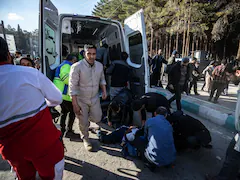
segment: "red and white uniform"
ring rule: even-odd
[[[3,158],[9,161],[17,173],[19,179],[34,179],[37,170],[42,179],[61,179],[62,166],[64,166],[64,151],[63,146],[59,138],[61,133],[53,124],[51,115],[47,106],[56,106],[62,102],[62,94],[49,79],[36,69],[27,67],[5,64],[7,65],[0,65],[0,75],[1,79],[0,84],[0,152]]]

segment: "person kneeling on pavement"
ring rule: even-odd
[[[155,114],[154,112],[155,117],[148,119],[145,124],[144,129],[144,138],[141,137],[137,138],[133,141],[133,145],[140,151],[142,157],[145,162],[145,166],[146,164],[150,169],[152,171],[157,167],[170,165],[175,161],[176,157],[176,151],[174,143],[173,133],[173,129],[171,125],[167,120],[166,118],[168,113],[166,108],[161,106],[156,109]]]
[[[159,106],[162,106],[166,108],[168,113],[170,114],[171,113],[170,109],[169,102],[166,97],[160,94],[154,92],[150,92],[145,94],[139,98],[133,101],[132,105],[132,109],[135,111],[139,111],[139,114],[141,118],[142,125],[144,125],[144,124],[146,120],[146,112],[150,112],[152,113],[152,117],[154,117],[155,111]]]
[[[173,134],[174,138],[175,146],[178,152],[186,149],[198,149],[201,147],[209,148],[213,147],[209,144],[211,141],[211,136],[209,130],[198,120],[190,116],[186,115],[181,111],[176,111],[166,118],[168,119],[168,120],[172,125],[174,132]]]
[[[133,112],[131,108],[132,99],[132,93],[129,89],[125,88],[120,91],[120,93],[116,96],[115,96],[111,103],[109,105],[107,114],[108,124],[111,127],[117,128],[121,126],[122,125],[129,125],[132,123],[133,117]]]

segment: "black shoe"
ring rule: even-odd
[[[195,93],[195,95],[201,95],[199,93]]]
[[[156,168],[157,167],[147,162],[145,162],[144,165],[152,172],[154,172]]]
[[[212,145],[210,144],[206,145],[203,145],[201,146],[207,149],[212,149]]]
[[[216,100],[214,100],[213,103],[216,104],[219,102]]]
[[[208,174],[205,175],[205,180],[217,180],[217,177],[216,176],[212,176]]]
[[[65,136],[66,138],[79,139],[80,139],[80,134],[73,133],[75,132],[73,131],[67,131],[66,135]]]
[[[208,101],[211,102],[211,98],[209,98]]]

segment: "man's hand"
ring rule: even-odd
[[[172,84],[170,84],[168,85],[169,89],[173,90],[174,88]]]
[[[73,104],[73,109],[75,114],[79,116],[83,113],[82,112],[80,106],[76,104]]]
[[[108,121],[108,126],[112,127],[112,122]]]
[[[105,100],[107,99],[107,95],[106,92],[102,92],[102,99]]]

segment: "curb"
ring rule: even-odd
[[[235,122],[234,111],[231,110],[226,108],[219,105],[212,104],[212,103],[201,100],[190,96],[182,95],[181,103],[182,105],[182,109],[201,117],[202,118],[210,121],[216,124],[224,127],[231,130],[235,131]],[[170,93],[170,92],[162,88],[156,89],[152,88],[151,87],[150,92],[155,92],[163,95],[168,99],[174,95]]]

